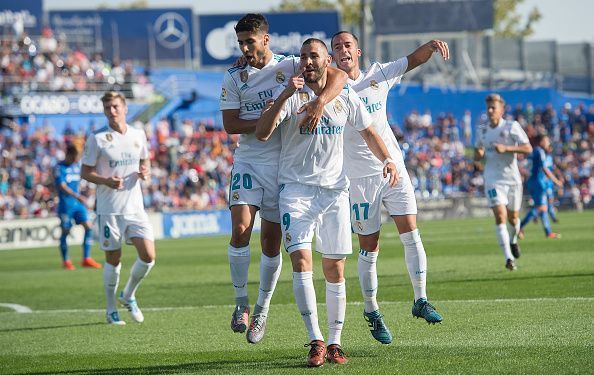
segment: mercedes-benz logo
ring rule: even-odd
[[[163,46],[170,49],[174,49],[184,45],[188,38],[189,32],[189,28],[187,22],[180,14],[172,12],[167,12],[158,17],[154,24],[154,29],[157,41]]]

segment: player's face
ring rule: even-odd
[[[237,39],[240,50],[249,65],[255,67],[263,67],[266,54],[269,48],[269,35],[265,33],[244,31],[236,33]]]
[[[540,144],[540,145],[544,150],[549,151],[551,147],[550,138],[546,136],[544,136],[541,141]]]
[[[331,62],[331,58],[326,49],[322,44],[315,42],[302,46],[300,56],[300,66],[305,69],[303,76],[306,83],[314,83],[319,81],[324,75],[328,66]]]
[[[357,42],[351,34],[343,33],[333,37],[332,46],[333,58],[338,68],[348,73],[348,72],[359,67],[359,58],[362,54]]]
[[[104,113],[108,120],[110,124],[117,123],[115,124],[125,123],[126,120],[127,108],[126,104],[119,98],[114,99],[103,103]]]
[[[502,103],[498,101],[494,101],[492,102],[488,102],[487,105],[487,111],[489,119],[491,123],[496,124],[500,121],[503,115],[504,109],[504,107]]]

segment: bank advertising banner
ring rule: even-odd
[[[330,48],[330,39],[335,32],[339,31],[339,20],[337,11],[278,13],[265,14],[270,26],[271,49],[274,53],[287,55],[298,54],[303,41],[312,37],[323,40]],[[227,14],[225,15],[204,15],[198,17],[200,36],[201,66],[224,65],[231,65],[240,54],[234,27],[237,22],[245,14]]]
[[[29,35],[37,36],[41,35],[41,31],[43,19],[43,7],[42,0],[0,0],[0,28],[2,35],[9,34],[8,30],[12,29],[10,34],[14,35],[15,28],[18,30],[26,31]]]
[[[69,42],[74,42],[73,46],[77,45],[94,47],[96,51],[102,51],[105,58],[112,61],[115,56],[121,59],[146,60],[178,60],[191,59],[193,55],[193,17],[191,8],[168,8],[166,9],[141,9],[54,11],[49,12],[49,21],[52,28],[57,35],[63,33]]]

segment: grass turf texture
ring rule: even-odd
[[[16,303],[31,308],[33,313],[18,313],[0,305],[0,373],[69,374],[271,373],[301,374],[307,371],[371,374],[414,373],[557,373],[582,373],[591,371],[594,360],[594,210],[581,213],[559,213],[561,223],[552,226],[564,235],[561,240],[545,239],[540,225],[528,225],[517,272],[507,271],[495,238],[493,218],[419,223],[429,262],[428,291],[430,299],[444,317],[443,324],[432,326],[411,317],[412,292],[403,257],[403,250],[393,225],[384,225],[378,266],[380,307],[395,337],[392,345],[381,345],[372,338],[362,317],[363,305],[357,278],[356,255],[349,257],[346,264],[348,305],[342,344],[351,362],[344,366],[327,364],[321,369],[305,369],[307,334],[294,303],[289,258],[284,254],[284,267],[272,303],[266,337],[259,345],[248,345],[244,335],[232,333],[229,327],[233,298],[228,269],[225,237],[159,241],[156,267],[140,287],[137,297],[147,321],[136,325],[121,307],[120,314],[129,325],[115,328],[104,323],[104,299],[101,270],[83,269],[65,271],[61,269],[58,249],[0,251],[0,303]],[[315,274],[321,332],[327,332],[324,299],[324,284],[319,257],[315,257]],[[259,240],[252,243],[252,261],[249,287],[252,306],[257,297],[259,266]],[[119,291],[126,282],[135,254],[133,248],[125,247]],[[79,264],[80,248],[72,246],[71,257]],[[92,255],[101,260],[102,253],[95,247]]]

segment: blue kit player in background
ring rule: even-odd
[[[547,190],[546,190],[548,202],[548,213],[553,222],[556,223],[558,222],[558,217],[557,219],[555,204],[557,187],[561,188],[563,186],[556,186],[550,178],[547,181]],[[553,155],[549,152],[546,156],[545,163],[546,167],[556,176],[555,172]],[[563,180],[560,180],[561,184],[563,183]]]
[[[90,253],[92,240],[92,224],[88,218],[88,212],[85,204],[85,197],[81,195],[79,191],[80,175],[80,153],[75,144],[69,144],[66,149],[65,159],[56,166],[55,175],[55,179],[59,197],[58,214],[61,224],[60,249],[63,261],[63,267],[68,270],[74,270],[75,268],[70,259],[67,238],[72,227],[72,221],[84,227],[83,254],[82,266],[92,268],[102,268],[102,266],[90,257]]]
[[[540,219],[542,224],[547,238],[560,238],[559,234],[552,232],[548,214],[548,209],[549,197],[547,193],[551,182],[557,186],[562,187],[562,182],[554,175],[547,162],[547,151],[550,147],[550,140],[548,136],[543,134],[536,136],[532,157],[532,166],[531,175],[527,182],[527,186],[533,200],[535,209],[529,211],[522,221],[520,225],[522,229],[536,214]]]

